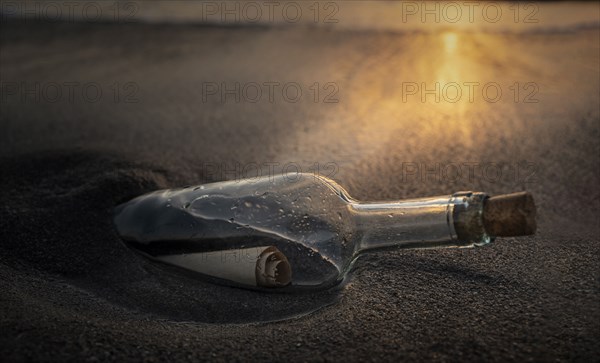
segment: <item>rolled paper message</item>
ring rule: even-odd
[[[282,287],[288,285],[291,281],[291,267],[285,255],[273,246],[262,246],[250,248],[197,253],[190,253],[183,255],[170,255],[156,256],[155,259],[166,263],[211,276],[250,286],[271,287]]]

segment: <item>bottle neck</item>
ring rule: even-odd
[[[483,227],[482,212],[485,194],[468,192],[463,192],[448,196],[416,199],[382,203],[364,203],[352,202],[350,206],[356,228],[360,236],[359,251],[387,248],[426,248],[467,247],[486,244],[492,240]]]

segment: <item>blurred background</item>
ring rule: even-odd
[[[0,9],[0,135],[2,215],[1,223],[2,351],[11,361],[29,358],[184,359],[312,359],[457,360],[595,360],[599,353],[600,289],[599,253],[600,161],[600,5],[595,2],[233,1],[2,1]],[[111,228],[112,208],[121,201],[155,189],[300,171],[332,177],[360,200],[390,200],[474,190],[495,194],[531,190],[538,204],[539,234],[532,238],[500,240],[492,247],[470,251],[406,251],[360,258],[352,284],[330,295],[269,298],[226,288],[216,288],[155,271],[123,247]],[[263,323],[293,317],[298,319],[279,323]]]

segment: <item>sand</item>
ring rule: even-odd
[[[4,95],[1,111],[0,158],[0,354],[5,361],[38,360],[264,360],[505,361],[595,360],[600,353],[599,224],[600,189],[598,27],[518,34],[357,31],[331,31],[326,28],[210,27],[189,25],[99,24],[23,24],[4,22],[0,33],[2,82],[43,88],[75,81],[75,99]],[[296,296],[267,294],[211,285],[154,265],[123,246],[112,226],[113,206],[148,191],[244,176],[243,166],[278,162],[277,171],[292,162],[305,169],[317,164],[359,200],[389,200],[475,190],[496,194],[531,190],[538,204],[539,230],[535,237],[498,239],[491,247],[463,250],[398,251],[364,256],[357,263],[350,282],[337,290]],[[471,102],[425,102],[406,94],[406,83],[454,81],[498,82],[505,95],[495,104],[479,98]],[[205,95],[206,84],[264,83],[270,81],[299,84],[305,96],[295,104],[278,96],[272,103],[264,96],[257,103]],[[80,90],[90,82],[104,92],[94,103],[81,97]],[[536,103],[523,103],[528,81],[537,84]],[[439,164],[463,167],[460,178],[444,175]],[[516,102],[509,88],[517,81],[523,91]],[[317,82],[321,90],[316,103],[309,87]],[[468,174],[468,164],[491,170]],[[337,87],[336,104],[323,101]],[[414,167],[432,171],[415,175]]]

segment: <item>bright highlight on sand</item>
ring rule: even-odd
[[[443,38],[444,48],[446,53],[454,53],[457,47],[457,40],[458,38],[456,33],[452,32],[446,32],[444,33],[443,34]]]

